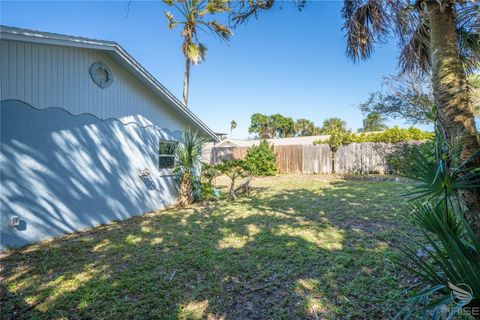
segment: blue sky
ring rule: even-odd
[[[268,114],[278,113],[295,118],[309,118],[319,125],[327,117],[339,117],[346,121],[348,126],[355,130],[362,126],[363,117],[357,105],[365,100],[370,92],[378,90],[384,76],[396,73],[398,49],[394,41],[379,48],[370,60],[354,63],[345,56],[345,41],[340,13],[342,1],[324,1],[310,2],[301,13],[290,2],[285,1],[282,8],[277,8],[265,13],[234,30],[235,36],[226,44],[206,33],[201,35],[201,39],[208,47],[207,61],[192,68],[189,107],[208,125],[217,132],[230,132],[230,120],[236,120],[239,126],[232,135],[236,138],[247,138],[251,114],[258,112]],[[179,30],[168,31],[163,11],[165,7],[161,1],[132,2],[127,16],[127,1],[87,2],[11,2],[1,1],[1,24],[5,25],[117,41],[174,94],[181,98],[184,67]],[[402,121],[391,121],[389,125],[402,125]]]

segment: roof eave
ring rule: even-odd
[[[5,40],[27,42],[41,44],[91,49],[106,51],[121,58],[117,62],[125,62],[127,66],[133,74],[153,91],[174,110],[193,122],[195,124],[216,142],[220,141],[217,135],[194,114],[187,108],[167,89],[144,68],[116,42],[90,39],[86,38],[69,36],[53,33],[42,32],[5,26],[0,26],[1,40]]]

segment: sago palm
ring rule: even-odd
[[[197,64],[205,60],[207,49],[199,40],[198,33],[199,30],[209,31],[226,42],[233,34],[229,27],[212,19],[207,18],[216,14],[229,12],[229,0],[163,0],[168,5],[174,7],[181,17],[181,20],[176,20],[173,14],[169,11],[164,11],[168,22],[168,29],[173,29],[179,25],[184,26],[180,34],[184,39],[182,46],[182,52],[185,58],[185,68],[183,88],[183,98],[185,106],[188,106],[189,81],[190,77],[190,67],[192,63]]]

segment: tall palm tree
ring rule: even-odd
[[[233,130],[237,128],[237,122],[234,120],[233,119],[230,123],[231,132],[230,136],[232,136]]]
[[[345,20],[344,28],[347,40],[347,55],[354,60],[369,58],[374,51],[375,45],[387,41],[392,34],[396,35],[402,48],[399,63],[404,71],[420,70],[431,73],[432,78],[434,99],[438,110],[438,117],[448,137],[460,129],[465,135],[462,158],[466,158],[480,147],[480,141],[474,123],[473,110],[465,75],[480,64],[480,5],[477,0],[417,0],[413,2],[409,0],[344,0],[342,15]],[[257,16],[260,11],[273,8],[276,0],[239,0],[231,17],[235,23],[242,23],[252,16]],[[297,5],[302,8],[305,4],[306,0],[296,0]]]
[[[418,70],[431,73],[434,102],[438,111],[437,120],[444,129],[447,140],[459,131],[463,133],[462,159],[467,159],[480,149],[480,139],[475,126],[472,102],[466,79],[466,75],[480,65],[480,5],[478,0],[417,0],[413,2],[409,0],[344,0],[342,15],[345,20],[344,28],[347,40],[347,55],[355,61],[369,58],[374,51],[376,44],[383,43],[395,35],[402,48],[399,64],[405,72]],[[251,16],[256,16],[259,11],[271,9],[274,5],[275,0],[239,0],[232,18],[235,23],[243,23]],[[470,209],[468,216],[473,217],[480,221],[480,191],[467,192],[465,199]],[[480,168],[480,156],[471,164]],[[298,0],[298,5],[303,6],[306,0]],[[480,222],[476,233],[480,234]]]
[[[402,49],[399,62],[404,71],[418,71],[431,73],[434,102],[437,109],[437,122],[441,125],[448,140],[461,132],[463,141],[461,159],[466,160],[480,150],[480,137],[476,131],[472,102],[466,75],[480,65],[480,6],[477,1],[447,0],[416,0],[413,6],[409,0],[388,1],[376,0],[359,1],[355,0],[344,0],[343,17],[347,20],[344,27],[347,33],[347,55],[356,60],[370,57],[376,43],[384,41],[392,31],[398,35]],[[466,203],[469,209],[466,215],[476,233],[480,238],[480,190],[473,189],[464,193]],[[470,163],[475,167],[480,167],[480,156]]]
[[[373,52],[375,44],[384,40],[392,32],[397,33],[402,49],[399,64],[406,71],[420,70],[426,72],[431,72],[434,100],[438,110],[438,120],[445,129],[447,136],[451,136],[456,131],[461,130],[464,134],[463,158],[467,158],[480,148],[480,142],[475,126],[472,106],[465,74],[480,62],[480,36],[475,29],[475,24],[480,22],[478,4],[471,1],[433,0],[417,0],[413,6],[408,0],[394,1],[371,0],[365,1],[346,0],[343,11],[343,17],[347,20],[344,27],[347,33],[347,55],[355,60],[369,58]]]
[[[166,4],[175,8],[181,16],[181,20],[176,20],[170,11],[164,11],[168,22],[169,31],[179,25],[183,25],[181,35],[184,39],[182,46],[182,52],[185,57],[185,68],[183,88],[183,98],[185,106],[188,106],[189,79],[190,77],[190,67],[192,63],[195,65],[205,60],[207,51],[205,45],[200,42],[198,36],[198,30],[207,30],[218,37],[222,40],[227,41],[233,34],[229,27],[214,20],[208,20],[207,17],[215,15],[217,13],[228,13],[230,9],[228,0],[163,0]]]

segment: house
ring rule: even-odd
[[[318,135],[316,136],[304,136],[294,137],[280,138],[266,139],[269,143],[275,146],[298,145],[312,145],[314,141],[321,141],[328,140],[329,135]],[[220,142],[215,144],[215,148],[230,147],[250,147],[254,145],[258,145],[262,139],[241,140],[237,139],[225,139]]]
[[[177,191],[177,183],[172,173],[174,148],[185,129],[196,130],[211,141],[218,141],[217,136],[118,44],[114,42],[0,26],[1,68],[0,206],[1,210],[0,249],[19,246],[113,221],[127,218],[174,204]]]

